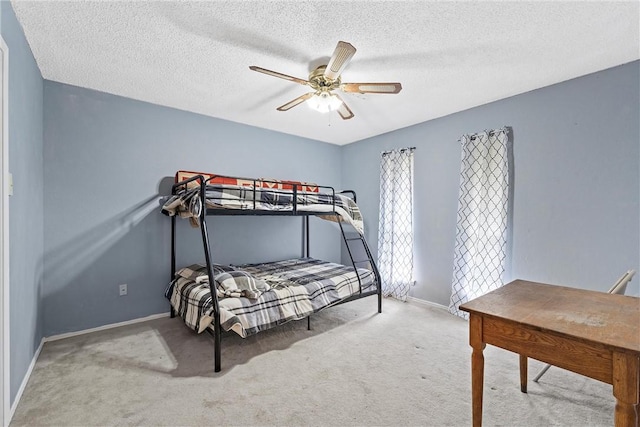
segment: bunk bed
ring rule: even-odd
[[[378,312],[382,313],[382,297],[380,276],[364,236],[362,217],[353,191],[336,192],[334,188],[303,182],[233,177],[190,171],[177,171],[171,196],[163,201],[161,212],[171,217],[171,279],[165,293],[171,304],[171,317],[180,316],[188,327],[200,333],[206,331],[213,335],[215,372],[221,371],[221,331],[232,331],[244,337],[293,320],[309,319],[310,315],[331,306],[373,295],[378,297]],[[223,265],[212,262],[207,225],[207,217],[217,215],[241,215],[298,216],[303,218],[303,253],[301,258],[255,264]],[[312,215],[338,223],[351,263],[350,267],[309,257],[309,219]],[[195,264],[176,270],[176,218],[187,218],[192,226],[200,229],[206,265]],[[353,244],[359,244],[366,259],[354,259]],[[348,237],[343,224],[347,224],[357,231]]]

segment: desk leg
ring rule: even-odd
[[[521,355],[520,356],[520,380],[521,392],[523,393],[527,393],[527,386],[528,366],[528,360],[527,356]]]
[[[484,363],[483,350],[486,345],[483,341],[483,321],[482,317],[471,314],[469,322],[470,332],[470,344],[473,350],[472,353],[472,409],[473,427],[481,427],[482,421],[483,380],[484,376]]]
[[[615,412],[615,427],[638,427],[638,407],[640,396],[640,359],[636,356],[624,353],[617,353],[613,352],[613,393],[616,399]]]

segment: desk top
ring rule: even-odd
[[[640,353],[640,298],[538,283],[520,280],[516,280],[494,291],[461,305],[460,309],[470,313],[512,321],[524,325],[570,337],[586,342],[602,344],[628,352]]]

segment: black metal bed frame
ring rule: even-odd
[[[335,208],[335,191],[333,187],[317,186],[319,190],[325,188],[327,194],[331,193],[333,210],[329,212],[302,211],[298,209],[297,199],[299,185],[293,183],[293,190],[281,190],[270,188],[259,188],[259,192],[266,190],[292,195],[293,205],[292,210],[274,211],[256,209],[256,183],[261,182],[271,182],[277,185],[278,181],[225,176],[221,175],[212,175],[205,179],[204,175],[195,175],[178,182],[178,173],[176,173],[176,182],[172,187],[172,196],[182,189],[187,189],[189,183],[199,181],[199,196],[202,203],[199,216],[199,223],[203,244],[207,272],[212,299],[214,319],[214,329],[212,333],[214,340],[214,356],[215,372],[221,372],[221,331],[219,305],[214,279],[206,220],[207,215],[219,215],[232,216],[236,215],[267,216],[303,216],[305,247],[305,256],[309,257],[309,217],[335,215],[350,259],[358,280],[360,292],[352,295],[332,305],[337,305],[373,295],[378,295],[378,313],[382,313],[382,289],[380,275],[364,236],[358,233],[358,237],[347,238],[343,225]],[[248,181],[253,181],[253,209],[208,208],[206,204],[206,189],[207,183],[217,177],[238,179]],[[374,274],[376,287],[374,290],[363,292],[360,276],[357,272],[356,264],[361,264],[367,262]],[[171,219],[171,280],[174,280],[176,271],[176,214]],[[368,259],[364,260],[354,260],[349,241],[360,240],[362,244]],[[352,201],[356,202],[356,193],[352,190],[345,190],[337,194],[351,194]],[[171,318],[175,317],[175,309],[171,306]],[[306,317],[310,328],[310,315]],[[206,330],[211,332],[210,327]]]

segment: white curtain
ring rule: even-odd
[[[451,313],[467,319],[469,314],[459,310],[459,305],[498,288],[504,284],[502,278],[505,268],[507,233],[509,180],[507,143],[508,139],[507,128],[483,132],[471,136],[467,135],[462,136],[462,157],[459,198],[451,298],[449,308]]]
[[[414,283],[413,276],[413,154],[414,148],[408,148],[382,153],[381,161],[379,226],[378,247],[378,265],[382,283],[382,291],[384,296],[391,296],[404,301],[408,295],[409,289]]]

